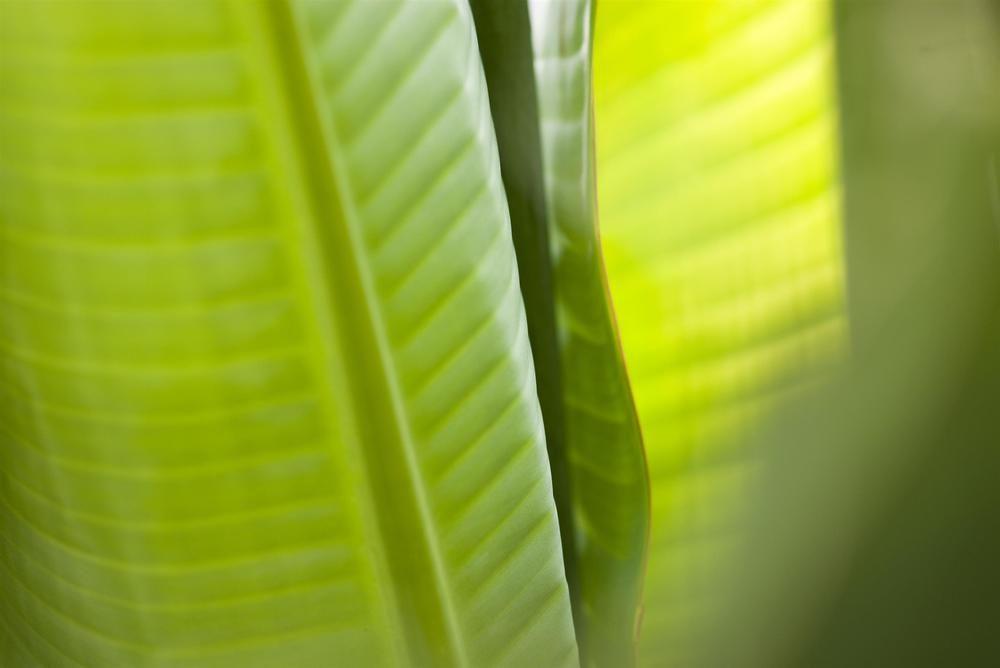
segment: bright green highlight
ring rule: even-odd
[[[799,390],[825,368],[844,346],[843,281],[830,3],[795,0],[726,2],[637,2],[609,0],[598,4],[595,49],[595,88],[601,229],[612,291],[648,454],[652,490],[653,518],[640,657],[649,665],[668,660],[684,666],[690,635],[712,606],[715,566],[733,543],[736,513],[754,460],[739,446],[770,407]]]

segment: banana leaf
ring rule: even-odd
[[[721,603],[720,568],[742,531],[741,508],[759,463],[748,442],[763,418],[829,373],[845,347],[844,287],[837,150],[837,114],[833,59],[832,3],[795,0],[752,0],[745,2],[598,2],[595,32],[594,75],[598,198],[608,273],[649,461],[652,502],[652,524],[640,646],[640,665],[694,665],[695,631]]]
[[[570,486],[562,380],[548,229],[536,87],[527,0],[512,0],[500,3],[489,0],[470,0],[490,99],[490,107],[498,144],[501,172],[511,217],[511,231],[518,265],[520,288],[525,304],[529,339],[536,372],[536,383],[543,417],[556,506],[559,517],[564,563],[579,641],[581,634],[581,599],[574,534],[575,520]]]
[[[649,527],[649,490],[644,449],[610,297],[598,231],[593,134],[592,64],[593,3],[588,0],[575,1],[529,0],[544,172],[549,253],[554,279],[554,298],[561,369],[565,441],[573,514],[573,547],[579,575],[580,600],[575,612],[583,664],[594,666],[633,666]]]
[[[0,661],[5,665],[242,665],[575,665],[577,656],[539,404],[498,156],[472,17],[465,2],[150,0],[146,2],[7,2],[0,4],[0,537]]]
[[[996,621],[1000,616],[1000,535],[997,531],[1000,477],[1000,220],[1000,88],[1000,12],[992,0],[917,3],[893,1],[838,3],[836,16],[840,95],[842,102],[846,231],[852,346],[850,364],[819,395],[779,415],[757,440],[763,472],[757,486],[747,494],[747,533],[720,581],[727,612],[714,618],[699,641],[701,665],[916,666],[988,666],[1000,663]]]

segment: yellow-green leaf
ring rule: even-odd
[[[574,665],[576,653],[541,421],[498,159],[472,20],[465,2],[222,0],[43,2],[7,0],[0,7],[0,397],[2,661],[5,665],[290,665]]]
[[[836,146],[836,116],[831,41],[831,3],[796,0],[751,0],[744,2],[603,2],[598,4],[594,64],[600,213],[609,276],[649,460],[652,500],[652,527],[640,661],[647,665],[687,665],[692,629],[712,606],[718,592],[715,567],[737,532],[735,514],[754,463],[740,446],[760,417],[821,370],[845,343]]]

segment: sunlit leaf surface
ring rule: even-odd
[[[270,2],[205,0],[130,2],[6,2],[0,6],[0,314],[2,513],[0,664],[15,666],[275,665],[573,665],[576,653],[540,416],[495,142],[471,17],[465,2]]]
[[[753,464],[740,445],[763,414],[815,377],[845,345],[831,22],[831,2],[752,0],[741,2],[599,2],[595,38],[595,86],[600,217],[611,286],[649,458],[653,518],[640,657],[645,664],[685,665],[689,631],[712,606],[717,593],[715,567],[734,539],[735,514]]]

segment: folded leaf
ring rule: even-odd
[[[0,382],[2,660],[5,665],[573,665],[577,659],[540,414],[495,143],[471,16],[465,2],[321,2],[182,0],[141,2],[36,3],[13,0],[0,5]]]
[[[598,666],[622,666],[634,663],[636,632],[649,523],[649,501],[645,457],[605,277],[596,215],[591,82],[591,38],[593,6],[589,0],[531,0],[530,7],[544,164],[551,261],[554,268],[556,310],[562,378],[566,446],[575,531],[576,564],[579,571],[580,601],[577,616],[583,664]]]

